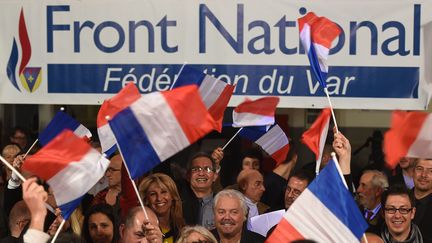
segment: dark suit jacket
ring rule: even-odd
[[[246,229],[245,225],[244,224],[242,231],[241,240],[240,238],[240,243],[262,243],[265,241],[265,237],[257,233],[250,231]],[[218,242],[220,242],[220,238],[218,234],[217,229],[215,229],[210,232],[214,235]]]

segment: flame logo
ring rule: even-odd
[[[39,86],[41,82],[41,67],[27,67],[31,57],[31,46],[29,38],[25,21],[24,12],[22,8],[21,10],[19,20],[19,42],[21,50],[21,57],[19,54],[17,42],[15,36],[14,38],[11,52],[7,66],[7,75],[10,81],[15,88],[19,91],[21,91],[20,87],[18,83],[17,76],[21,82],[22,87],[31,93],[35,91]],[[19,68],[17,71],[18,65],[19,61]]]

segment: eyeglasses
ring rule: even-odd
[[[286,190],[289,194],[291,191],[293,195],[297,197],[302,193],[300,190],[296,189],[292,189],[291,187],[287,186]]]
[[[108,172],[111,173],[118,171],[122,170],[121,169],[117,169],[110,167],[106,170],[107,174]]]
[[[416,172],[421,174],[421,173],[425,172],[428,175],[432,175],[432,168],[425,168],[422,166],[416,166],[415,169]]]
[[[395,214],[397,210],[400,214],[405,215],[412,211],[413,208],[399,208],[389,207],[391,208],[386,208],[384,209],[386,213],[391,214]]]
[[[203,171],[208,174],[212,173],[214,172],[213,168],[209,167],[205,166],[207,167],[192,167],[191,170],[192,173],[196,173],[203,172]]]

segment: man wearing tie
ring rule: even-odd
[[[383,217],[382,219],[381,196],[382,194],[388,186],[388,180],[386,175],[381,172],[377,170],[365,170],[360,179],[359,186],[357,190],[357,196],[358,202],[360,206],[364,213],[364,216],[369,225],[367,232],[371,232],[379,235],[381,229],[384,222]]]

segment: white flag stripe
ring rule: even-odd
[[[105,152],[107,151],[116,144],[115,138],[113,133],[108,123],[102,126],[97,129],[100,143],[101,143],[101,147],[103,152]]]
[[[271,155],[272,154],[273,154],[289,143],[287,136],[285,134],[281,128],[277,125],[276,125],[270,129],[267,133],[259,138],[255,143],[256,143],[262,147],[265,151]]]
[[[207,109],[209,108],[216,102],[220,95],[223,91],[227,84],[223,81],[217,80],[213,77],[206,75],[204,79],[199,88],[199,91],[203,101]]]
[[[57,205],[62,205],[74,200],[82,196],[90,190],[99,180],[104,174],[109,165],[110,161],[104,157],[97,151],[95,149],[91,148],[87,154],[82,157],[80,161],[74,161],[69,163],[68,166],[63,169],[52,177],[47,181],[54,193],[54,195]]]
[[[306,203],[294,203],[283,217],[305,238],[324,243],[345,242],[359,242],[355,236],[346,225],[341,222],[309,189],[305,189],[297,200],[302,198],[302,202],[308,202]]]
[[[431,114],[426,117],[420,130],[415,141],[411,145],[407,153],[407,157],[422,158],[432,158],[432,114]]]
[[[300,33],[300,38],[303,43],[303,45],[305,49],[306,53],[308,53],[311,46],[311,37],[310,39],[311,33],[310,26],[309,24],[305,24],[301,32]]]
[[[328,117],[325,127],[324,127],[322,132],[321,130],[319,145],[319,154],[318,158],[316,162],[317,164],[321,164],[321,161],[326,140],[328,132],[329,125],[330,121],[330,117]]]
[[[233,127],[255,126],[258,124],[261,125],[270,125],[274,124],[275,120],[273,116],[268,116],[250,113],[238,113],[234,111],[233,114]],[[236,121],[240,121],[241,122],[236,122]]]
[[[318,61],[321,71],[328,73],[327,57],[328,59],[329,49],[325,47],[320,44],[315,43],[313,44],[315,49],[315,50],[319,63]]]
[[[91,138],[92,136],[92,135],[89,129],[88,129],[84,126],[81,124],[73,131],[78,137],[82,137],[86,136],[87,138]]]
[[[190,143],[183,131],[170,107],[161,93],[150,93],[135,101],[130,107],[137,120],[140,124],[148,138],[153,148],[159,156],[160,161],[164,161],[179,151],[188,146]]]

